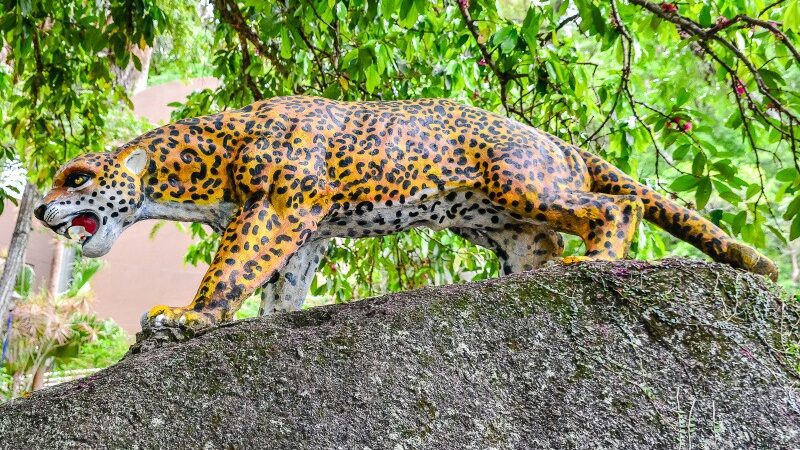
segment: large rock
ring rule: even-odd
[[[800,400],[798,396],[798,358],[785,349],[798,342],[798,306],[763,279],[720,265],[669,259],[655,264],[628,262],[556,266],[485,282],[426,289],[226,325],[182,344],[135,355],[88,378],[46,389],[0,407],[0,447],[7,448],[276,448],[345,449],[638,448],[800,448]]]

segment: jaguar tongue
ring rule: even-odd
[[[79,215],[72,219],[71,225],[83,227],[83,228],[87,234],[94,235],[97,230],[99,224],[97,220],[93,216],[89,215]]]

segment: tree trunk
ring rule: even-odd
[[[185,342],[132,355],[114,366],[86,378],[34,392],[31,397],[0,405],[0,441],[5,448],[207,448],[344,449],[687,448],[800,448],[800,396],[798,392],[797,355],[783,350],[798,341],[800,304],[784,300],[776,287],[763,278],[718,264],[672,259],[650,264],[637,261],[559,265],[479,283],[423,289],[340,305],[332,305],[226,324]]]
[[[62,267],[64,259],[65,244],[60,238],[53,238],[53,262],[51,267],[51,271],[48,284],[48,288],[49,292],[54,298],[61,294],[60,287],[61,276],[63,269]]]
[[[130,51],[132,55],[132,59],[138,57],[141,63],[141,70],[137,70],[133,62],[129,62],[127,67],[123,68],[115,65],[111,67],[116,76],[116,80],[119,85],[123,86],[131,96],[146,88],[153,48],[149,47],[141,48],[137,46],[131,46]]]
[[[31,391],[35,391],[40,389],[44,387],[47,372],[51,369],[51,363],[50,358],[46,358],[41,364],[37,366],[33,374],[32,378],[31,387]]]
[[[8,254],[0,280],[0,324],[5,325],[7,314],[11,306],[12,296],[17,278],[23,264],[26,250],[32,226],[33,211],[39,202],[41,197],[35,186],[30,183],[26,183],[20,203],[16,222],[8,250]]]

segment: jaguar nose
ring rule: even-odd
[[[34,216],[38,219],[43,221],[44,219],[44,215],[46,211],[46,205],[42,204],[35,208],[34,212]]]

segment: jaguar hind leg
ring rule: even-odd
[[[644,207],[640,199],[634,195],[611,195],[577,191],[557,191],[538,196],[531,194],[520,201],[516,199],[517,203],[524,206],[519,208],[519,212],[535,223],[544,223],[558,231],[576,235],[584,241],[586,248],[585,257],[566,258],[565,262],[588,260],[614,260],[626,257],[631,243],[634,238],[643,215]]]
[[[506,275],[534,269],[541,266],[550,260],[558,258],[563,251],[563,240],[560,234],[546,227],[524,224],[520,225],[509,226],[501,230],[483,230],[467,228],[451,228],[452,231],[473,243],[492,250],[497,256],[500,262],[502,273]]]
[[[547,191],[540,193],[518,189],[508,189],[507,192],[496,194],[493,201],[524,221],[549,227],[559,232],[572,234],[580,237],[586,246],[586,256],[575,258],[568,258],[564,261],[593,259],[604,260],[614,260],[626,257],[645,210],[642,201],[635,195],[611,195],[577,190],[567,191]]]
[[[304,245],[294,254],[290,258],[279,274],[262,287],[261,300],[259,315],[263,316],[278,312],[286,312],[300,310],[304,302],[317,269],[328,248],[329,238],[315,240]]]

